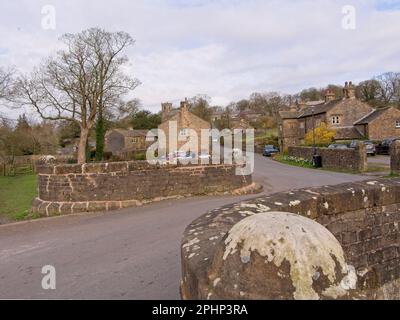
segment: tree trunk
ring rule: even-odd
[[[99,109],[97,122],[96,125],[96,161],[101,161],[103,160],[104,150],[105,130],[102,106]]]
[[[86,163],[86,149],[89,131],[89,129],[87,128],[81,128],[80,138],[78,148],[78,164],[82,164]]]

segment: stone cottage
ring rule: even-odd
[[[147,130],[137,130],[129,129],[131,130],[121,129],[113,129],[106,132],[105,138],[105,151],[110,152],[114,155],[120,155],[127,152],[141,152],[146,150],[148,145],[146,141]]]
[[[400,110],[392,107],[382,108],[373,110],[372,112],[355,123],[357,130],[362,133],[363,136],[371,140],[376,141],[380,141],[386,138],[393,137],[400,137]]]
[[[375,109],[369,105],[356,98],[355,87],[352,82],[346,82],[344,89],[343,99],[337,99],[331,90],[327,90],[323,101],[305,102],[303,101],[292,106],[290,111],[280,111],[279,132],[279,142],[282,151],[288,148],[286,147],[299,145],[304,143],[305,136],[313,127],[313,121],[315,127],[320,126],[322,122],[325,122],[329,128],[336,131],[335,140],[371,139],[380,141],[388,137],[395,137],[400,136],[400,111],[394,108]]]
[[[170,103],[162,103],[162,122],[158,128],[164,131],[166,138],[166,148],[167,153],[172,153],[178,151],[185,145],[191,144],[190,145],[189,149],[197,154],[202,151],[208,151],[209,149],[205,150],[201,150],[201,133],[202,129],[211,129],[211,124],[190,112],[187,99],[182,101],[179,109],[173,109],[172,104]],[[174,146],[170,151],[169,142],[170,133],[177,144],[175,149]],[[198,140],[198,144],[193,141],[190,136],[191,130],[197,134]],[[176,132],[169,132],[173,127],[176,123]]]

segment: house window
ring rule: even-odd
[[[333,116],[332,119],[332,124],[335,125],[340,124],[340,117],[338,116]]]
[[[185,128],[182,128],[184,129],[181,129],[179,135],[182,136],[188,136],[189,129]]]
[[[305,123],[304,122],[300,122],[300,128],[303,129],[305,128]]]
[[[400,120],[396,120],[396,128],[400,128]]]
[[[132,138],[132,143],[137,144],[139,142],[139,138],[135,137],[136,138]]]

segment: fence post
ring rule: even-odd
[[[392,174],[396,174],[396,175],[400,174],[400,141],[397,140],[393,142],[390,148],[390,156],[391,172]]]

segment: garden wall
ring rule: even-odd
[[[182,242],[182,296],[186,299],[367,299],[400,299],[400,179],[382,179],[327,187],[303,189],[295,191],[279,193],[216,209],[199,218],[186,228]]]
[[[350,149],[336,149],[320,148],[316,148],[316,154],[322,156],[322,166],[326,168],[337,169],[344,169],[356,171],[365,171],[367,168],[367,157],[365,148],[364,144],[360,144],[356,149],[348,148]],[[290,147],[288,149],[289,156],[293,156],[298,158],[302,158],[312,160],[314,153],[314,149],[311,147],[301,147],[296,146]]]
[[[201,166],[191,165],[187,166],[179,165],[151,165],[145,161],[135,161],[131,162],[118,162],[77,165],[46,165],[37,167],[38,179],[38,198],[33,201],[32,212],[47,215],[65,214],[80,212],[111,210],[138,205],[153,201],[176,197],[182,197],[200,195],[248,192],[252,192],[252,176],[236,175],[236,165],[213,165]]]

